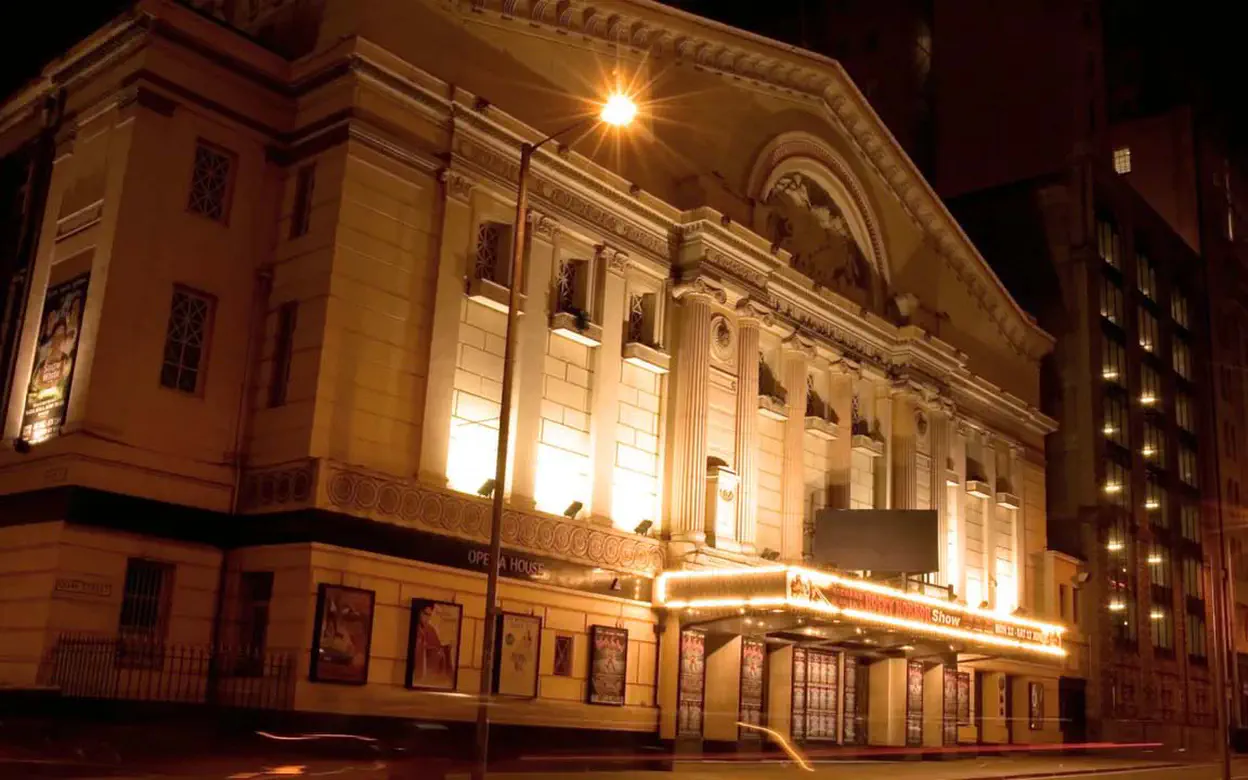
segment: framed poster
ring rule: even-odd
[[[21,427],[21,438],[30,443],[37,443],[57,435],[64,420],[72,380],[90,274],[82,274],[72,279],[52,286],[47,289],[32,373],[27,391]]]
[[[621,706],[625,703],[625,687],[627,663],[628,633],[626,629],[597,625],[592,625],[590,632],[590,644],[591,654],[588,693],[588,703]]]
[[[525,698],[536,698],[538,691],[538,663],[540,652],[542,622],[540,617],[526,614],[504,613],[499,616],[494,677],[495,692],[501,695]]]
[[[966,726],[972,725],[971,710],[971,672],[957,672],[957,716],[958,724]]]
[[[907,747],[917,747],[922,746],[923,706],[924,668],[922,662],[912,660],[907,663],[906,678],[906,699],[905,742]]]
[[[1044,716],[1044,688],[1042,683],[1036,682],[1028,682],[1028,724],[1029,730],[1043,730]]]
[[[704,692],[705,674],[705,649],[706,635],[703,631],[695,629],[683,629],[679,636],[680,663],[678,681],[677,724],[677,736],[701,738],[703,729]]]
[[[562,634],[556,634],[555,639],[553,666],[553,672],[554,676],[571,677],[573,674],[573,657],[574,643],[572,635]]]
[[[766,647],[763,639],[755,637],[744,637],[742,641],[741,654],[739,711],[738,722],[742,724],[739,728],[739,738],[757,740],[762,738],[763,733],[755,727],[761,726],[763,722],[765,679]]]
[[[411,601],[411,614],[405,682],[405,687],[455,691],[457,680],[457,672],[462,620],[462,604],[414,598]]]
[[[367,682],[375,597],[374,591],[322,583],[319,587],[309,677],[310,681],[362,685]]]
[[[946,664],[943,668],[942,684],[942,745],[947,746],[957,745],[958,737],[958,680],[959,674],[954,665]]]

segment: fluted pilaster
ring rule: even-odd
[[[680,286],[674,291],[679,301],[678,343],[673,374],[671,494],[671,537],[673,541],[687,541],[699,544],[705,542],[705,479],[706,473],[712,300],[723,296],[723,292],[710,287],[700,279]]]
[[[892,506],[898,509],[918,509],[916,456],[917,452],[915,412],[916,408],[913,398],[908,393],[900,392],[894,394],[892,408],[891,453],[893,501]]]
[[[739,315],[737,362],[738,374],[736,401],[735,453],[738,478],[737,523],[737,538],[746,553],[753,553],[757,547],[758,456],[759,335],[761,326],[770,316],[758,308],[745,302],[738,309]]]
[[[950,449],[949,421],[947,415],[942,411],[936,411],[929,415],[929,429],[931,460],[930,479],[931,506],[937,513],[939,532],[938,536],[939,554],[942,579],[946,584],[953,584],[956,579],[956,561],[950,559],[950,519],[947,480],[947,465]],[[960,545],[960,537],[955,537]]]
[[[805,415],[807,403],[807,378],[810,361],[813,357],[813,347],[795,336],[785,342],[783,353],[783,367],[784,385],[787,392],[787,419],[784,426],[784,461],[782,477],[782,512],[781,555],[784,560],[801,560],[803,552],[805,509],[805,478],[804,459],[805,437]]]

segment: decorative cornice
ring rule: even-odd
[[[411,480],[401,480],[332,463],[328,469],[326,492],[328,502],[339,510],[399,525],[477,541],[489,541],[490,501],[478,497],[430,487]],[[665,568],[665,551],[658,540],[591,524],[584,521],[507,509],[502,518],[502,541],[504,545],[586,565],[651,576]]]
[[[551,213],[569,214],[611,236],[631,244],[660,259],[668,260],[669,249],[667,238],[637,225],[629,218],[620,216],[635,211],[636,203],[554,156],[542,153],[536,156],[530,189],[530,198],[551,205]],[[513,186],[519,175],[518,150],[513,159],[462,132],[457,132],[453,141],[453,153]],[[499,130],[468,110],[460,109],[456,117],[456,123],[479,130],[491,135],[497,135]],[[573,180],[578,188],[592,193],[606,202],[604,206],[543,175],[539,163]]]

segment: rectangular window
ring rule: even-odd
[[[627,329],[627,342],[639,343],[652,347],[658,347],[657,330],[657,309],[659,297],[655,292],[630,293]]]
[[[504,287],[509,287],[511,260],[512,227],[504,223],[485,221],[478,226],[477,239],[474,260],[474,270],[475,278],[491,281]]]
[[[1171,315],[1174,322],[1178,325],[1185,328],[1189,328],[1189,321],[1188,302],[1186,296],[1180,291],[1176,289],[1171,291]]]
[[[1165,439],[1163,430],[1151,422],[1146,420],[1143,427],[1144,439],[1141,449],[1141,454],[1147,463],[1151,465],[1160,465],[1165,463],[1164,443]]]
[[[1191,599],[1204,600],[1204,572],[1202,562],[1199,558],[1189,556],[1183,559],[1183,586],[1186,597]]]
[[[293,339],[297,318],[297,302],[291,300],[281,305],[278,310],[277,330],[275,336],[272,370],[269,387],[268,404],[270,408],[281,406],[286,402],[293,348]]]
[[[118,664],[126,667],[159,668],[163,663],[163,645],[167,632],[172,592],[173,565],[139,558],[130,558],[127,563],[118,629]]]
[[[1200,516],[1199,509],[1197,505],[1190,503],[1184,503],[1181,507],[1181,514],[1180,521],[1182,538],[1200,545],[1202,540]]]
[[[1179,472],[1179,478],[1188,485],[1195,487],[1199,485],[1198,474],[1198,466],[1196,452],[1188,446],[1181,446],[1179,452],[1178,466]]]
[[[1134,580],[1132,574],[1134,555],[1134,541],[1127,518],[1119,517],[1110,528],[1106,545],[1108,553],[1109,599],[1107,606],[1110,616],[1112,635],[1118,643],[1133,646],[1139,633],[1136,624],[1136,600],[1134,596]]]
[[[1151,585],[1166,588],[1172,587],[1170,557],[1167,548],[1153,541],[1150,546],[1147,560]]]
[[[1196,427],[1194,413],[1194,404],[1190,395],[1180,391],[1176,397],[1175,406],[1175,412],[1176,422],[1180,428],[1191,433],[1196,433]]]
[[[1190,381],[1192,378],[1192,361],[1190,348],[1186,341],[1176,335],[1172,341],[1172,363],[1174,371],[1180,376]]]
[[[593,267],[589,260],[566,258],[559,265],[556,280],[555,299],[556,311],[583,316],[588,320],[592,320],[594,292]]]
[[[1143,363],[1140,367],[1140,384],[1139,401],[1141,406],[1147,409],[1159,408],[1161,397],[1159,376],[1151,366]]]
[[[1102,341],[1102,355],[1103,359],[1102,376],[1104,380],[1120,385],[1125,385],[1126,379],[1126,365],[1125,350],[1120,342],[1103,334]]]
[[[234,674],[238,676],[256,676],[262,674],[267,638],[274,577],[274,573],[270,571],[254,571],[241,573],[238,598],[237,644],[234,668]]]
[[[1130,473],[1128,469],[1113,459],[1106,461],[1105,466],[1106,475],[1103,490],[1107,503],[1119,506],[1130,506]]]
[[[1101,276],[1101,316],[1110,322],[1120,326],[1124,326],[1123,317],[1123,294],[1121,289],[1115,281],[1105,274]]]
[[[1124,175],[1130,173],[1132,168],[1131,161],[1131,149],[1126,145],[1121,147],[1116,147],[1113,151],[1113,164],[1115,172],[1120,175]]]
[[[1169,528],[1168,503],[1168,497],[1166,491],[1157,478],[1150,476],[1146,484],[1146,493],[1144,507],[1150,523],[1156,528]]]
[[[206,294],[179,287],[174,290],[168,322],[160,379],[161,384],[165,387],[190,394],[199,394],[202,389],[205,362],[215,306],[215,298]]]
[[[228,219],[235,155],[225,150],[202,141],[196,145],[188,204],[189,211],[223,223]]]
[[[1169,607],[1156,605],[1151,608],[1149,617],[1153,648],[1164,651],[1168,654],[1172,654],[1174,649],[1174,626],[1173,615]]]
[[[1155,269],[1151,261],[1145,255],[1137,254],[1137,279],[1139,291],[1146,297],[1153,300],[1157,300],[1156,283],[1156,274]]]
[[[1144,306],[1138,306],[1137,311],[1138,333],[1138,343],[1145,352],[1154,353],[1158,348],[1158,325],[1155,317]]]
[[[1202,663],[1206,661],[1207,657],[1206,632],[1205,620],[1203,615],[1187,614],[1187,651],[1190,658],[1195,662]]]
[[[1119,237],[1115,227],[1106,221],[1100,220],[1097,224],[1097,237],[1098,253],[1102,260],[1113,268],[1120,268]]]
[[[315,180],[315,163],[299,167],[296,178],[296,186],[290,230],[290,238],[295,238],[306,234],[310,226],[310,221]]]
[[[1124,447],[1129,447],[1129,424],[1127,407],[1123,400],[1120,396],[1106,392],[1103,397],[1104,417],[1102,431],[1107,440]]]

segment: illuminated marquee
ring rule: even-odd
[[[656,604],[670,608],[729,609],[782,606],[799,611],[811,612],[983,644],[1061,657],[1067,654],[1061,646],[1063,626],[1011,616],[1006,616],[923,595],[908,593],[867,581],[796,567],[766,567],[746,569],[665,572],[656,584]]]

